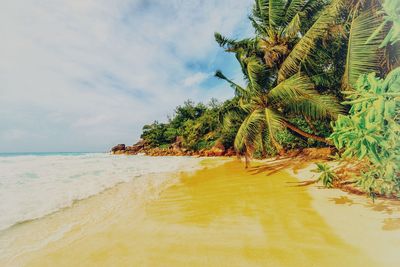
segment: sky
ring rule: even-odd
[[[207,103],[212,97],[223,101],[233,95],[231,88],[224,82],[213,77],[215,70],[222,69],[226,75],[241,83],[240,69],[233,55],[226,53],[216,43],[213,36],[215,31],[232,38],[250,37],[252,33],[248,17],[253,0],[54,0],[3,0],[0,15],[0,152],[32,152],[107,151],[116,143],[134,144],[139,138],[143,125],[157,120],[162,122],[172,115],[174,108],[188,99]]]

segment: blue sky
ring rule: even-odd
[[[205,1],[183,0],[37,0],[5,0],[0,11],[0,35],[2,39],[0,46],[0,152],[61,151],[106,151],[116,143],[133,144],[139,137],[143,124],[156,120],[165,121],[175,107],[187,99],[206,102],[213,97],[222,100],[232,96],[231,88],[213,77],[214,70],[220,69],[240,83],[241,76],[233,55],[226,54],[215,42],[213,36],[214,30],[230,37],[244,37],[252,34],[248,17],[253,0],[209,0]]]

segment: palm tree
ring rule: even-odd
[[[216,41],[229,52],[234,52],[240,64],[247,83],[246,88],[241,87],[218,71],[216,76],[227,81],[234,89],[240,100],[240,106],[246,115],[235,139],[235,148],[240,151],[244,150],[253,150],[256,145],[261,144],[264,148],[264,132],[278,151],[283,152],[282,147],[276,139],[276,134],[280,129],[287,128],[302,136],[323,142],[327,142],[324,138],[304,131],[289,122],[285,115],[295,114],[303,116],[307,119],[333,118],[341,112],[342,108],[333,97],[319,94],[308,76],[300,70],[301,63],[314,48],[316,40],[322,37],[335,20],[343,0],[335,0],[328,5],[322,0],[294,0],[290,1],[278,0],[256,0],[250,19],[256,32],[256,37],[238,41],[226,38],[218,33],[215,34]]]
[[[306,132],[289,122],[287,116],[294,114],[303,114],[312,119],[331,118],[336,117],[342,109],[333,96],[321,95],[314,89],[314,85],[307,76],[300,73],[294,75],[273,87],[265,87],[260,83],[263,79],[265,69],[262,64],[257,58],[253,58],[246,64],[253,67],[251,73],[246,89],[242,87],[226,77],[219,71],[215,72],[217,77],[226,81],[235,89],[235,93],[239,100],[239,106],[241,110],[241,114],[245,114],[243,121],[237,133],[234,144],[237,151],[253,151],[257,145],[265,146],[264,134],[266,134],[271,142],[280,153],[283,153],[283,148],[276,139],[277,131],[287,128],[296,133],[307,138],[311,138],[323,142],[327,142],[325,138]],[[226,118],[229,123],[230,115],[237,116],[238,110],[234,113],[230,112]]]
[[[303,116],[310,125],[310,119],[334,117],[343,110],[331,96],[318,95],[311,80],[322,83],[306,66],[307,62],[317,61],[320,59],[311,57],[312,52],[323,52],[324,48],[319,43],[326,42],[335,32],[339,33],[336,39],[347,40],[341,53],[347,53],[342,69],[343,73],[342,86],[345,90],[352,90],[359,76],[364,73],[375,72],[382,75],[400,64],[400,46],[392,41],[390,45],[382,49],[382,43],[388,43],[390,39],[398,33],[392,32],[387,35],[388,29],[383,22],[396,23],[396,11],[386,12],[386,18],[380,14],[381,0],[256,0],[250,18],[257,36],[241,40],[228,39],[216,32],[215,39],[226,51],[235,53],[241,67],[248,86],[244,89],[225,77],[220,71],[215,75],[229,82],[240,97],[240,105],[247,114],[239,131],[235,142],[237,149],[245,147],[252,149],[255,140],[260,140],[263,131],[267,131],[269,137],[276,148],[281,150],[274,133],[280,128],[285,127],[305,137],[324,142],[323,138],[303,131],[284,118],[290,113]],[[385,0],[386,7],[398,7],[389,0]],[[318,63],[323,69],[328,70],[331,66]],[[373,30],[377,29],[374,35],[370,37]],[[331,110],[323,110],[327,106]]]

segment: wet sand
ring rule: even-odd
[[[205,160],[205,168],[194,173],[172,174],[170,183],[160,190],[149,185],[145,195],[137,193],[134,183],[120,185],[99,195],[80,202],[70,208],[39,220],[20,225],[5,237],[12,241],[9,245],[17,249],[8,248],[11,256],[20,248],[18,256],[0,261],[1,266],[189,266],[373,266],[399,266],[400,256],[389,253],[380,256],[371,255],[370,251],[376,246],[377,251],[383,251],[382,242],[386,240],[387,229],[373,227],[376,220],[373,214],[382,213],[360,205],[357,210],[347,211],[344,207],[350,207],[331,200],[325,195],[326,190],[319,190],[319,199],[309,187],[296,187],[297,178],[285,170],[288,166],[280,168],[263,165],[246,171],[242,163],[230,160],[221,165],[215,165],[216,160]],[[359,237],[358,233],[361,224],[367,224],[369,232],[362,233],[363,240],[352,240]],[[390,229],[391,243],[399,234],[399,229]],[[307,170],[296,174],[305,176],[310,175]],[[373,242],[375,237],[381,237],[378,243]],[[44,235],[49,239],[39,243]],[[396,210],[396,203],[392,203],[392,209]],[[346,225],[336,225],[338,221]],[[60,233],[56,237],[50,233]],[[366,249],[365,241],[371,249]]]

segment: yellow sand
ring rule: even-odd
[[[334,232],[349,244],[359,248],[382,266],[400,266],[400,202],[395,200],[376,199],[375,201],[365,196],[360,196],[346,193],[338,189],[326,189],[317,184],[306,187],[314,200],[312,202],[313,209],[323,217]],[[308,164],[309,166],[290,173],[301,180],[317,179],[317,174],[309,171],[315,168],[315,164]]]
[[[29,266],[189,266],[334,266],[379,266],[364,251],[341,239],[313,207],[312,200],[307,188],[292,186],[296,179],[281,171],[257,172],[256,168],[251,171],[245,170],[240,162],[231,161],[216,167],[209,167],[192,174],[181,174],[178,182],[166,188],[157,198],[141,200],[129,187],[134,185],[124,184],[106,193],[84,201],[49,218],[45,218],[36,222],[37,226],[29,226],[29,230],[38,229],[31,234],[39,233],[47,227],[55,227],[78,219],[86,222],[73,225],[63,233],[63,238],[49,243],[42,248],[24,254],[6,263],[10,266],[20,265]],[[349,219],[349,227],[358,227],[351,224]]]

